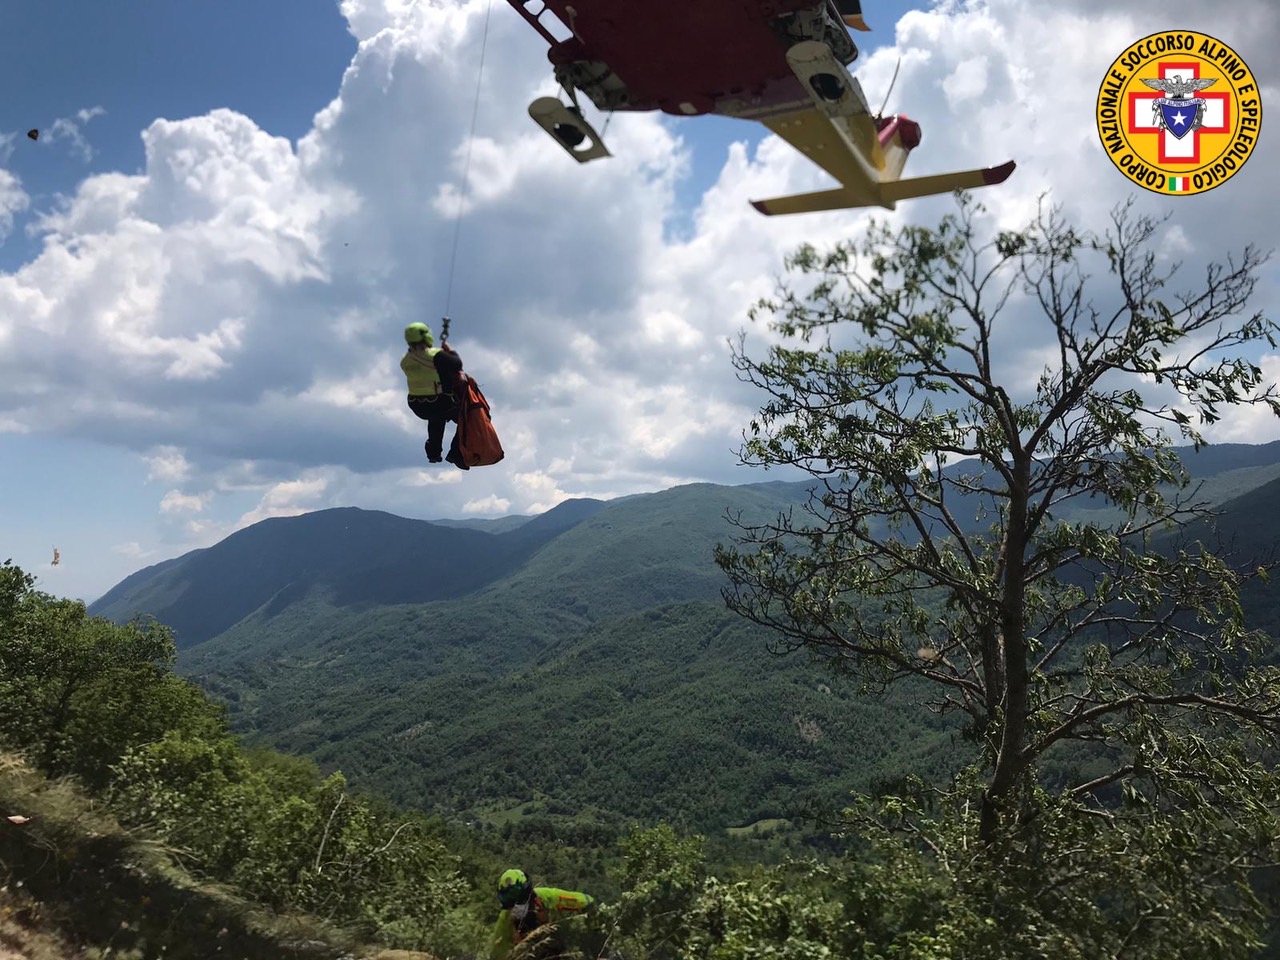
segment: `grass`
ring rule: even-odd
[[[161,956],[174,960],[235,957],[250,960],[306,957],[318,960],[379,956],[350,935],[306,915],[279,915],[237,896],[232,890],[193,878],[176,863],[171,850],[121,826],[70,781],[49,781],[13,754],[0,754],[0,818],[17,814],[32,818],[22,826],[0,819],[0,958],[8,958],[10,949],[25,960],[62,960],[109,957],[130,960]],[[402,960],[429,959],[428,954],[395,953]]]
[[[74,944],[44,929],[46,922],[45,910],[42,904],[32,898],[23,887],[0,886],[0,960],[70,960],[81,955]]]
[[[726,833],[731,836],[767,836],[787,827],[791,826],[791,821],[784,818],[767,818],[743,826],[726,828]]]

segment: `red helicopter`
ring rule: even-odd
[[[857,0],[587,0],[507,0],[550,45],[548,56],[571,104],[549,96],[532,102],[528,113],[575,159],[582,163],[610,155],[598,133],[582,115],[577,92],[585,93],[600,111],[661,111],[680,116],[715,114],[757,121],[804,153],[842,184],[835,189],[752,202],[757,211],[771,215],[870,206],[892,209],[899,200],[1004,182],[1016,167],[1013,161],[994,167],[906,179],[900,177],[908,154],[921,142],[920,126],[905,116],[873,116],[859,84],[846,69],[859,54],[848,29],[867,30]]]

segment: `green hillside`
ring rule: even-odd
[[[724,611],[711,546],[730,532],[723,513],[732,506],[762,520],[786,504],[795,487],[726,488],[703,484],[615,502],[547,543],[516,571],[466,598],[347,611],[318,596],[276,614],[263,611],[184,654],[182,667],[233,706],[235,725],[283,748],[309,754],[400,801],[498,823],[513,812],[591,810],[606,818],[665,816],[701,828],[724,826],[794,807],[795,785],[823,780],[828,802],[871,772],[829,779],[847,753],[847,694],[818,693],[823,673],[799,660],[770,661],[761,635]],[[727,763],[737,770],[732,783],[714,790],[690,792],[690,773],[701,768],[723,774]],[[865,707],[870,723],[878,722],[886,707]],[[869,737],[883,755],[884,736]]]
[[[468,528],[447,527],[354,508],[332,509],[290,518],[272,518],[235,533],[213,548],[198,551],[134,575],[91,605],[92,613],[122,622],[140,613],[153,616],[175,629],[180,647],[192,646],[223,633],[255,611],[271,616],[319,592],[341,607],[424,602],[467,594],[520,565],[545,542],[594,513],[603,504],[593,500],[569,500],[542,516],[496,534]]]
[[[858,697],[797,657],[774,661],[763,653],[762,638],[715,604],[698,600],[607,620],[539,651],[523,649],[521,659],[485,664],[463,654],[446,671],[393,651],[382,667],[355,655],[324,662],[278,661],[263,671],[217,676],[213,691],[238,697],[236,719],[286,751],[307,754],[404,804],[501,825],[514,816],[548,813],[614,822],[617,818],[666,819],[703,831],[797,812],[808,800],[830,804],[851,788],[910,769],[928,770],[951,737],[929,713],[904,718],[900,705]],[[352,637],[354,643],[378,643],[372,624]],[[323,689],[330,692],[306,712],[296,709]]]
[[[182,867],[171,851],[143,831],[124,827],[99,799],[87,795],[69,779],[50,780],[13,754],[0,751],[0,809],[28,811],[34,815],[19,828],[0,820],[0,909],[0,958],[7,960],[70,960],[85,957],[162,957],[184,960],[227,955],[246,960],[268,960],[298,954],[301,943],[310,943],[313,960],[375,955],[375,949],[363,947],[349,932],[302,914],[279,915],[219,884],[203,881]],[[406,955],[404,960],[431,960],[426,954]]]
[[[794,815],[807,805],[837,806],[849,790],[911,773],[948,770],[953,732],[927,712],[906,713],[906,700],[865,697],[801,657],[775,658],[766,652],[768,637],[725,611],[712,549],[733,536],[726,512],[761,521],[803,501],[806,484],[772,482],[738,487],[695,484],[609,502],[571,501],[544,515],[506,526],[447,527],[351,509],[258,524],[205,551],[163,565],[153,577],[132,577],[94,607],[115,616],[164,601],[158,615],[190,625],[179,667],[231,706],[234,727],[267,744],[305,754],[400,802],[506,830],[543,815],[604,824],[665,818],[704,832]],[[1280,445],[1211,447],[1188,459],[1204,500],[1218,503],[1242,494],[1220,527],[1256,547],[1270,536]],[[218,619],[199,630],[192,622],[222,603]],[[1098,520],[1085,503],[1071,504],[1071,516]],[[249,563],[264,583],[245,588]],[[411,585],[406,569],[429,585]]]

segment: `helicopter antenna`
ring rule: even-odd
[[[876,115],[879,118],[883,117],[883,112],[888,102],[893,90],[901,64],[901,57],[899,57],[887,92],[880,108]]]

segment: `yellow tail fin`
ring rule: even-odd
[[[971,189],[1004,182],[1017,166],[1013,160],[999,166],[885,182],[880,185],[881,196],[891,204],[898,200],[951,192],[955,190]]]
[[[764,215],[780,215],[872,206],[893,209],[897,201],[910,198],[946,193],[959,189],[970,189],[1003,182],[1011,175],[1016,165],[1012,160],[999,166],[902,180],[885,181],[865,189],[846,186],[831,190],[787,196],[752,202],[754,208]]]

